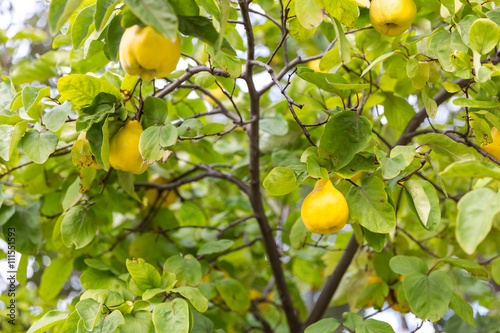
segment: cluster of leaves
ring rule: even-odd
[[[398,37],[386,38],[369,27],[368,1],[341,0],[242,1],[188,0],[51,0],[47,20],[54,35],[53,49],[30,63],[16,63],[0,85],[0,148],[1,170],[0,222],[5,240],[10,227],[16,227],[16,250],[22,254],[18,270],[18,327],[0,319],[7,332],[86,332],[197,332],[261,330],[323,332],[339,328],[355,332],[392,331],[391,325],[354,313],[370,303],[382,311],[389,296],[404,311],[438,323],[450,331],[469,332],[474,325],[482,332],[500,323],[498,312],[475,318],[468,299],[490,309],[498,308],[499,300],[492,286],[500,281],[499,235],[500,161],[480,148],[492,140],[490,129],[500,127],[499,70],[500,11],[481,1],[417,1],[418,13],[414,28]],[[183,58],[177,72],[149,83],[123,73],[117,64],[121,34],[133,24],[148,25],[170,39],[181,33]],[[333,179],[349,204],[350,226],[334,236],[322,239],[308,232],[300,218],[300,203],[318,178]],[[142,176],[111,169],[109,163],[109,140],[129,118],[139,120],[144,130],[138,147],[149,168]],[[146,191],[176,191],[181,200],[168,207],[143,199]],[[325,303],[311,301],[323,295],[326,278],[332,274],[342,281]],[[328,305],[349,304],[351,312],[317,321]],[[357,253],[346,274],[337,270],[341,258],[353,257]],[[147,182],[153,173],[170,180],[166,185]],[[33,273],[36,291],[26,287],[28,267]],[[369,274],[376,274],[384,281],[367,286]],[[457,314],[445,323],[439,321],[450,308]],[[65,310],[56,310],[59,300],[71,298]],[[456,93],[448,108],[437,108]],[[41,313],[30,313],[30,305],[41,306]],[[85,131],[88,144],[76,138]],[[95,159],[101,170],[89,167]],[[361,172],[360,180],[348,180]]]

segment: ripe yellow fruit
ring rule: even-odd
[[[249,292],[249,294],[250,300],[254,300],[262,297],[263,295],[261,291],[253,288],[251,288]],[[257,305],[257,308],[261,311],[266,310],[269,308],[270,304],[267,302],[262,302]],[[274,301],[274,296],[273,292],[269,292],[267,295],[266,299],[270,301]]]
[[[149,81],[157,77],[164,77],[171,73],[175,68],[180,58],[181,45],[179,35],[174,42],[166,38],[149,26],[141,27],[135,25],[125,30],[119,46],[120,62],[125,72],[131,75],[139,75],[144,79]]]
[[[92,161],[89,165],[88,163],[91,161],[80,161],[80,166],[85,166],[90,167],[97,170],[101,170],[102,169],[100,165],[96,162],[94,155],[91,155]],[[78,141],[83,141],[84,146],[85,145],[89,145],[88,141],[86,138],[86,132],[81,132],[78,137],[77,142],[75,142],[75,144],[72,149],[76,147]],[[90,145],[89,148],[87,149],[90,149]]]
[[[492,142],[485,145],[481,145],[482,149],[494,157],[498,159],[500,159],[500,131],[495,127],[491,130]]]
[[[139,143],[140,137],[143,131],[142,127],[138,121],[134,120],[130,120],[110,139],[109,150],[109,162],[112,167],[118,170],[127,171],[136,174],[141,174],[148,168],[148,164],[143,159],[139,150]]]
[[[157,202],[161,202],[161,207],[165,208],[169,206],[177,200],[178,196],[174,189],[164,190],[161,195]],[[152,188],[145,191],[145,195],[147,199],[149,206],[156,202],[159,192],[156,188]],[[152,183],[161,185],[168,184],[169,180],[159,175],[155,175],[150,178],[149,182]]]
[[[346,201],[343,195],[335,188],[330,180],[326,181],[319,179],[316,183],[312,192],[308,194],[303,203],[301,209],[301,216],[306,227],[312,232],[322,234],[327,234],[341,230],[345,225],[349,216],[349,209]]]
[[[417,8],[413,0],[372,0],[370,6],[369,13],[370,21],[375,29],[384,35],[392,37],[400,35],[408,29],[411,25],[416,16]]]
[[[312,61],[311,60],[308,64],[308,67],[314,70],[315,72],[328,73],[328,71],[322,70],[320,68],[321,59],[317,59]]]

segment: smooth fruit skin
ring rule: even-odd
[[[169,190],[164,190],[159,200],[162,202],[161,207],[165,208],[169,206],[177,200],[178,196],[174,188]],[[149,205],[155,204],[159,192],[156,188],[152,188],[145,191],[145,195],[147,199]],[[162,185],[167,184],[169,180],[159,175],[155,175],[150,178],[149,182],[156,184]]]
[[[149,26],[141,27],[135,25],[125,30],[119,46],[120,62],[125,72],[131,75],[139,75],[144,79],[149,81],[157,77],[164,77],[171,73],[175,68],[180,58],[181,45],[179,35],[174,42],[166,38]]]
[[[306,227],[312,232],[322,234],[327,234],[339,231],[345,226],[349,216],[349,209],[346,201],[343,195],[335,188],[330,180],[325,181],[321,179],[316,182],[313,192],[309,193],[302,204],[301,211],[301,216]]]
[[[369,13],[370,21],[375,29],[384,35],[392,37],[399,35],[406,31],[411,25],[416,16],[417,8],[413,0],[373,0],[370,5]]]
[[[495,127],[491,130],[492,142],[490,143],[485,145],[481,145],[482,149],[494,157],[498,159],[500,159],[500,131]]]
[[[140,137],[143,131],[142,127],[138,121],[134,120],[129,120],[111,139],[109,145],[109,161],[111,166],[115,169],[130,172],[134,174],[141,174],[148,168],[148,164],[144,162],[144,161],[139,150],[139,143]]]

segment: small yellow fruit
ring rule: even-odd
[[[253,288],[251,288],[249,292],[249,294],[250,300],[254,300],[262,297],[263,295],[261,291]],[[257,306],[257,308],[261,311],[266,310],[269,308],[270,304],[267,302],[260,302]],[[273,292],[269,292],[267,295],[266,299],[269,301],[273,301],[274,300],[274,296]]]
[[[400,35],[408,29],[411,25],[416,16],[417,8],[413,0],[373,0],[370,4],[369,15],[371,23],[375,29],[384,35],[392,37]]]
[[[86,165],[84,166],[87,166],[97,170],[101,170],[102,169],[100,165],[96,162],[94,155],[91,155],[92,161],[90,164],[85,163]],[[86,138],[86,132],[81,132],[78,137],[77,141],[83,141],[83,144],[89,144],[87,139]],[[82,161],[80,161],[80,166],[81,165]],[[74,148],[75,146],[75,145],[73,146]],[[76,144],[76,142],[74,143]]]
[[[326,181],[319,179],[316,183],[312,192],[308,194],[303,203],[301,209],[301,216],[306,227],[312,232],[322,234],[327,234],[341,230],[345,225],[349,216],[349,209],[346,201],[343,195],[335,188],[330,180]]]
[[[127,171],[136,174],[141,174],[148,168],[148,164],[144,162],[144,161],[139,150],[139,143],[140,137],[143,131],[142,127],[138,121],[134,120],[130,120],[110,139],[109,150],[109,162],[112,167],[118,170]]]
[[[308,67],[312,69],[316,72],[326,73],[329,71],[321,70],[320,67],[321,59],[317,59],[312,61],[311,60],[308,64]]]
[[[500,131],[495,127],[491,130],[492,142],[485,145],[481,145],[482,149],[494,157],[498,159],[500,159]]]
[[[175,68],[180,58],[181,45],[179,35],[174,42],[166,38],[149,26],[141,27],[135,25],[125,30],[119,46],[120,62],[125,72],[131,75],[139,75],[144,79],[149,81],[157,77],[164,77],[171,73]]]
[[[168,190],[164,190],[158,202],[161,202],[161,207],[165,208],[169,206],[177,200],[178,196],[174,189],[170,189]],[[156,188],[152,188],[145,191],[145,195],[147,199],[149,206],[156,202],[159,192]],[[149,182],[156,184],[162,185],[167,184],[169,180],[159,175],[154,175],[150,178]]]

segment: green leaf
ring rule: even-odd
[[[473,77],[471,69],[472,69],[472,65],[470,57],[466,52],[457,52],[450,55],[450,59],[455,68],[454,74],[459,77],[465,79],[470,79]]]
[[[338,20],[348,28],[354,27],[359,15],[359,10],[357,5],[354,1],[350,0],[325,0],[325,11],[333,17]]]
[[[331,165],[336,171],[349,163],[357,153],[364,149],[366,145],[371,138],[371,125],[367,118],[363,116],[357,116],[356,113],[349,111],[344,111],[333,116],[326,125],[320,142],[319,149],[320,164],[328,168]]]
[[[351,50],[351,46],[344,33],[344,30],[341,24],[338,20],[334,18],[334,28],[338,39],[340,55],[341,58],[343,63],[346,64],[350,62],[351,60],[351,55],[350,57]],[[339,0],[342,1],[349,1],[347,0]]]
[[[154,266],[150,264],[145,262],[143,258],[140,258],[136,260],[129,260],[127,259],[126,263],[127,269],[130,274],[135,282],[136,285],[139,289],[144,291],[148,289],[157,288],[161,287],[161,278],[159,273]]]
[[[323,90],[337,94],[344,99],[349,96],[350,91],[340,90],[333,87],[332,84],[349,84],[349,82],[339,74],[331,73],[327,74],[315,72],[311,69],[307,68],[299,68],[296,73],[302,79],[311,83],[315,85],[319,88]]]
[[[356,332],[359,333],[394,333],[394,331],[392,327],[389,323],[373,319],[369,319],[365,321],[363,321],[361,325],[356,326]]]
[[[420,272],[416,272],[405,275],[403,282],[404,291],[411,310],[416,316],[422,319],[429,319],[435,322],[444,316],[447,311],[453,292],[454,286],[453,281],[445,272],[433,270],[429,275]]]
[[[498,258],[492,261],[491,272],[492,277],[494,281],[498,284],[500,283],[500,258]]]
[[[189,308],[187,302],[181,298],[177,298],[172,301],[158,304],[153,311],[153,322],[157,333],[188,333],[190,324]]]
[[[26,131],[28,125],[28,121],[26,120],[16,124],[15,126],[7,125],[0,125],[0,157],[6,161],[9,161],[17,147],[18,144],[22,138]]]
[[[475,326],[474,317],[474,312],[472,306],[466,301],[461,297],[455,293],[453,293],[451,298],[450,305],[449,305],[452,310],[465,321],[469,324],[473,326]]]
[[[27,206],[15,206],[15,212],[12,212],[10,209],[6,209],[4,217],[7,220],[2,228],[3,229],[4,239],[9,239],[8,234],[9,228],[16,228],[16,235],[15,250],[23,254],[34,254],[38,249],[42,242],[41,218],[40,215],[38,202],[34,202]]]
[[[207,51],[213,59],[217,66],[226,72],[229,73],[231,78],[236,78],[240,76],[242,72],[242,65],[240,61],[237,57],[228,55],[228,54],[221,52],[214,53],[216,52],[211,46],[207,46]]]
[[[97,230],[96,215],[92,208],[86,208],[79,205],[73,207],[65,214],[61,224],[61,234],[64,244],[68,247],[75,245],[76,249],[82,248],[89,244],[93,239]]]
[[[283,167],[277,167],[272,169],[270,173],[266,177],[263,182],[263,185],[269,195],[276,196],[280,196],[285,195],[294,191],[298,187],[295,174],[291,169]]]
[[[73,259],[62,257],[56,259],[52,259],[50,264],[44,271],[42,275],[40,284],[39,289],[39,294],[41,298],[47,302],[54,299],[58,295],[62,288],[64,284],[70,275],[72,271],[73,267]]]
[[[323,9],[324,5],[322,0],[295,0],[295,8],[296,16],[298,20],[303,27],[307,29],[311,29],[319,26],[323,19]]]
[[[149,164],[151,164],[156,161],[161,160],[164,164],[171,153],[169,150],[163,149],[174,144],[175,144],[178,136],[177,129],[174,125],[170,124],[159,126],[149,126],[141,135],[139,143],[139,149],[144,160]]]
[[[473,108],[478,108],[487,109],[500,107],[500,102],[493,100],[474,100],[463,97],[461,97],[453,100],[453,104],[457,106]]]
[[[109,314],[105,316],[100,316],[99,320],[94,329],[100,333],[112,333],[117,332],[117,328],[125,323],[124,318],[122,314],[119,310],[114,310]]]
[[[92,153],[96,159],[99,165],[105,170],[109,170],[110,165],[109,162],[109,133],[108,118],[105,118],[105,120],[98,123],[92,124],[90,128],[86,134],[86,138],[89,142]]]
[[[68,315],[67,311],[53,310],[48,312],[40,319],[33,324],[26,333],[41,333],[45,332],[54,326],[62,322]]]
[[[231,278],[226,278],[216,281],[215,285],[217,290],[230,309],[239,313],[245,313],[249,309],[250,305],[250,301],[248,292],[241,282],[235,279]]]
[[[426,110],[427,115],[431,118],[433,118],[436,116],[438,108],[437,104],[433,97],[431,96],[430,89],[428,85],[425,86],[423,90],[422,88],[421,95],[422,101]]]
[[[164,125],[168,115],[168,111],[166,102],[162,99],[151,96],[147,96],[144,102],[143,109],[143,115],[141,119],[141,123],[144,130],[151,126]]]
[[[385,99],[383,104],[384,108],[384,114],[386,117],[389,125],[393,128],[397,135],[401,134],[408,123],[413,117],[415,115],[415,111],[413,107],[409,104],[407,100],[403,98],[389,93],[385,93]]]
[[[59,130],[68,118],[68,116],[72,109],[72,105],[73,105],[71,101],[66,101],[61,105],[54,107],[51,111],[44,113],[42,119],[44,124],[49,130],[54,132]]]
[[[175,40],[177,37],[178,20],[171,5],[165,0],[124,0],[125,3],[140,20],[145,24],[152,27],[162,35],[170,40]]]
[[[277,114],[272,117],[264,117],[259,120],[259,129],[267,133],[278,136],[285,136],[288,132],[288,123],[281,114]]]
[[[215,29],[211,21],[207,17],[201,16],[179,16],[179,31],[184,35],[192,36],[201,40],[211,46],[215,46],[218,40],[219,34]],[[228,42],[224,39],[222,43],[221,50],[232,56],[237,56],[235,51]]]
[[[83,0],[54,0],[50,2],[48,13],[48,21],[50,29],[53,34],[57,32],[66,22],[72,13],[78,8],[82,1]]]
[[[204,88],[208,88],[214,84],[215,82],[215,78],[211,73],[207,72],[201,72],[199,73],[198,73],[194,76],[195,80],[195,84],[200,86]]]
[[[471,161],[459,161],[452,164],[448,166],[445,170],[440,173],[441,176],[452,177],[459,177],[482,178],[493,178],[500,179],[500,168],[492,163],[481,161],[473,160]]]
[[[100,31],[103,23],[105,24],[107,20],[111,15],[111,14],[115,9],[115,5],[120,2],[118,1],[120,0],[98,0],[96,1],[94,17],[95,26],[97,31]]]
[[[90,32],[90,28],[94,21],[94,14],[96,6],[97,5],[93,4],[86,7],[81,10],[76,17],[72,26],[71,31],[71,39],[73,46],[73,50],[80,48]]]
[[[290,235],[290,240],[291,246],[295,249],[301,249],[304,245],[306,241],[307,237],[308,230],[304,224],[301,218],[299,218],[294,224],[291,230]]]
[[[177,256],[173,256],[167,259],[163,268],[165,272],[170,272],[175,274],[178,281],[181,286],[186,284],[193,285],[197,285],[201,281],[202,275],[202,271],[200,263],[191,255],[187,255],[183,257]]]
[[[405,189],[409,192],[417,213],[418,218],[424,227],[429,230],[434,230],[439,226],[441,219],[441,213],[440,204],[437,192],[434,186],[426,180],[409,180],[405,182]]]
[[[25,154],[34,162],[38,164],[42,164],[46,162],[49,157],[51,153],[53,153],[58,143],[58,139],[56,135],[49,131],[39,132],[33,129],[27,132],[24,136],[21,141],[21,146]]]
[[[365,228],[363,228],[364,235],[366,240],[368,243],[375,251],[380,252],[383,250],[385,243],[386,238],[386,234],[381,234],[372,232],[369,230]]]
[[[104,299],[100,303],[91,298],[86,298],[88,299],[81,300],[75,305],[76,310],[82,319],[85,327],[88,331],[93,331],[94,327],[96,326],[102,311]]]
[[[91,104],[96,96],[101,93],[107,93],[115,96],[118,100],[122,100],[123,97],[119,89],[109,82],[105,80],[93,77],[93,76],[81,74],[73,74],[60,78],[58,81],[57,88],[59,92],[64,99],[72,101],[75,107],[78,108]]]
[[[393,51],[391,52],[387,53],[380,56],[371,62],[369,66],[364,69],[361,75],[361,77],[362,77],[371,70],[374,66],[390,57],[396,53]]]
[[[121,21],[120,16],[115,16],[110,23],[106,30],[106,40],[105,38],[106,43],[103,50],[107,58],[115,63],[118,62],[118,55],[121,38],[124,33],[125,29],[121,25]]]
[[[441,261],[443,261],[451,264],[454,266],[458,267],[467,271],[474,276],[477,276],[487,278],[489,277],[489,274],[487,270],[481,265],[471,260],[456,258],[446,258]]]
[[[218,253],[222,252],[228,249],[232,246],[234,245],[234,241],[226,239],[222,239],[220,240],[208,242],[202,245],[199,249],[197,253],[198,257],[200,255],[204,255]]]
[[[204,312],[207,311],[208,307],[208,301],[206,297],[201,293],[199,289],[187,286],[183,287],[181,287],[175,288],[170,291],[178,293],[180,294],[187,299],[188,299],[195,309],[200,312]]]
[[[472,49],[482,55],[489,53],[497,45],[500,38],[500,29],[497,24],[486,18],[482,18],[475,21],[471,26],[469,33],[470,44]]]
[[[337,319],[331,318],[326,318],[320,320],[315,323],[310,325],[306,328],[305,333],[330,333],[335,331],[340,325],[340,324]]]
[[[430,67],[427,61],[419,61],[415,58],[410,58],[407,64],[406,70],[409,78],[411,79],[413,87],[416,89],[420,89],[424,88],[429,80],[430,74]]]
[[[471,147],[467,147],[463,144],[457,143],[447,136],[440,134],[434,133],[430,133],[425,135],[419,140],[420,144],[425,145],[432,149],[434,153],[452,158],[454,160],[469,160],[473,159],[478,156],[476,151]]]
[[[184,121],[183,122],[177,129],[179,136],[190,137],[194,137],[197,135],[201,134],[204,128],[204,124],[198,119],[194,118],[195,119],[188,119]]]
[[[142,204],[141,200],[135,192],[134,187],[134,176],[132,173],[119,170],[117,170],[117,173],[120,186],[124,191],[137,201]]]
[[[120,329],[120,333],[155,333],[155,330],[152,318],[152,314],[148,311],[141,310],[134,313],[133,316],[129,314],[124,314],[124,325]]]
[[[78,324],[81,319],[76,310],[75,310],[68,316],[64,322],[64,323],[59,332],[60,333],[73,333],[78,331]]]
[[[179,217],[183,226],[202,226],[207,224],[204,212],[194,203],[189,201],[184,201],[179,212]]]
[[[199,14],[200,7],[198,5],[195,0],[169,0],[170,5],[174,8],[175,13],[179,16],[198,16]]]
[[[414,273],[427,274],[428,270],[426,263],[418,257],[414,257],[399,255],[392,258],[389,263],[391,269],[396,273],[402,275],[406,275]]]
[[[467,254],[472,255],[475,251],[478,245],[485,239],[491,228],[495,215],[500,212],[500,194],[495,192],[489,188],[481,188],[469,192],[462,197],[458,203],[457,225],[455,234],[458,243]]]
[[[468,47],[462,42],[459,32],[455,31],[450,34],[447,30],[441,30],[434,35],[431,39],[429,45],[429,49],[434,51],[434,53],[438,59],[444,71],[452,72],[456,69],[451,60],[449,55],[455,52],[468,52]],[[461,23],[465,20],[463,20],[459,23]]]
[[[385,234],[393,231],[396,225],[396,219],[394,210],[392,206],[389,202],[384,183],[380,178],[373,176],[364,181],[362,187],[353,186],[348,193],[346,199],[349,207],[350,217],[361,224],[362,226],[371,231],[377,233]]]
[[[415,147],[411,146],[395,146],[391,151],[389,159],[386,152],[375,147],[375,153],[378,160],[382,168],[382,174],[385,179],[391,179],[397,176],[407,167],[413,162],[415,153]]]
[[[93,124],[102,122],[109,115],[115,112],[116,97],[113,95],[105,93],[99,93],[94,99],[90,105],[86,107],[82,107],[81,112],[82,114],[77,118],[76,125],[76,131],[88,131]]]
[[[22,99],[24,108],[29,117],[37,121],[41,115],[41,109],[39,109],[39,102],[45,97],[50,96],[50,87],[43,88],[39,87],[29,86],[25,86],[22,91]]]

